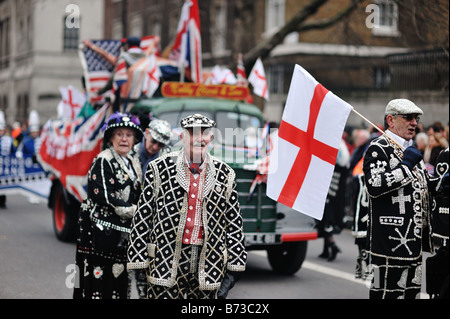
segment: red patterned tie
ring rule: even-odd
[[[198,164],[194,163],[191,163],[189,167],[190,171],[194,174],[199,174],[201,171],[201,169],[200,169]]]

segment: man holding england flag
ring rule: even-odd
[[[373,279],[370,291],[370,298],[415,298],[420,291],[422,276],[421,267],[423,247],[430,247],[430,194],[438,190],[438,186],[445,183],[429,176],[422,161],[422,156],[412,145],[412,138],[422,110],[409,100],[398,99],[390,102],[385,111],[386,133],[372,141],[364,157],[364,173],[369,199],[368,251],[373,272]],[[318,219],[322,219],[325,203],[337,156],[340,141],[350,110],[354,112],[375,127],[374,125],[345,102],[326,89],[301,67],[296,64],[278,135],[278,139],[271,157],[267,186],[267,195],[275,200],[300,212]]]
[[[369,196],[369,207],[368,238],[367,247],[373,272],[373,278],[370,294],[370,299],[413,299],[418,297],[421,291],[422,277],[422,251],[432,251],[430,219],[432,194],[436,192],[444,176],[437,178],[430,177],[426,169],[420,152],[412,145],[416,127],[423,112],[417,105],[406,99],[396,99],[389,102],[385,110],[385,125],[386,133],[371,142],[365,154],[363,168],[366,186]]]

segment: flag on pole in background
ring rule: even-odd
[[[293,76],[278,133],[278,139],[270,160],[267,188],[267,196],[289,207],[320,220],[322,216],[343,132],[347,119],[352,107],[317,82],[308,72],[296,64]]]
[[[61,94],[62,99],[57,107],[58,118],[63,119],[67,119],[72,120],[76,118],[80,112],[86,101],[86,96],[75,88],[69,85],[68,87],[58,87]]]
[[[123,90],[123,86],[128,80],[128,70],[126,61],[124,57],[123,56],[119,56],[119,57],[115,71],[113,75],[113,90],[116,91],[122,88]],[[126,96],[125,92],[121,92],[121,96]]]
[[[65,189],[81,202],[87,195],[85,188],[87,184],[87,175],[93,160],[101,150],[103,136],[101,129],[105,121],[109,104],[105,104],[101,109],[88,118],[79,117],[73,121],[49,120],[44,127],[41,135],[42,139],[42,144],[38,156],[38,160],[44,170],[53,174],[60,180]]]
[[[245,68],[243,61],[243,57],[241,53],[238,54],[237,71],[237,85],[240,86],[248,86],[248,85]]]
[[[258,58],[253,68],[250,73],[249,78],[248,76],[248,81],[253,87],[253,93],[267,100],[269,100],[269,95],[267,82],[264,69],[263,64],[260,58]]]
[[[210,84],[214,85],[225,84],[235,85],[237,81],[236,77],[235,76],[231,70],[227,68],[222,68],[218,65],[216,65],[213,69],[211,73],[211,76],[205,82],[205,84]]]
[[[160,82],[161,73],[158,66],[156,62],[156,58],[154,54],[143,58],[129,68],[128,73],[129,89],[127,96],[130,98],[139,98],[143,94],[147,96],[147,97],[151,97],[158,87]]]
[[[152,45],[156,38],[156,36],[152,35],[148,35],[150,36],[145,36],[141,38],[140,46],[143,51],[146,51],[150,45]],[[153,53],[157,56],[160,56],[161,52],[161,50],[158,42],[158,46],[155,49]]]
[[[180,73],[184,74],[184,73],[187,68],[190,72],[192,81],[199,84],[202,80],[202,56],[201,43],[200,20],[198,2],[197,0],[185,0],[184,4],[182,8],[179,23],[177,29],[177,34],[171,51],[169,55],[170,59],[178,62]]]
[[[98,90],[104,88],[114,73],[116,88],[126,82],[126,63],[124,59],[119,59],[115,66],[99,54],[86,46],[83,46],[79,51],[80,60],[83,68],[85,80],[86,89],[88,93],[89,100],[93,105],[97,102],[104,101],[104,97],[113,91],[106,92],[102,95],[97,94]],[[119,58],[122,45],[126,39],[120,40],[92,40],[91,42],[96,46],[115,57]],[[155,36],[149,35],[141,38],[140,47],[144,52],[155,40]],[[155,52],[156,56],[160,54],[159,44]]]
[[[273,149],[273,142],[271,137],[269,121],[268,123],[267,121],[261,131],[261,134],[257,142],[256,153],[256,157],[259,158],[255,161],[256,167],[256,175],[250,186],[248,200],[250,200],[257,186],[263,183],[267,183],[267,177],[269,170],[270,156]],[[265,153],[262,152],[265,148]]]
[[[91,49],[85,46],[83,46],[79,51],[79,56],[83,68],[86,88],[89,101],[93,104],[103,100],[104,96],[97,94],[98,90],[104,87],[110,79],[115,66],[108,61],[103,57]],[[120,53],[120,49],[122,44],[120,40],[92,40],[91,42],[96,46],[108,53],[114,56],[118,57]]]

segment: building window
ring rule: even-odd
[[[276,65],[271,65],[269,69],[268,76],[268,85],[270,92],[270,94],[284,94],[284,66],[280,64]]]
[[[278,29],[284,25],[285,21],[285,0],[266,0],[266,6],[265,10],[266,14],[265,29],[266,33],[270,34],[275,33]]]
[[[9,66],[10,52],[10,20],[11,19],[7,18],[5,19],[0,21],[0,69],[8,68]]]
[[[133,36],[141,38],[143,35],[143,23],[141,15],[136,15],[132,17],[130,23],[130,35]]]
[[[212,31],[213,47],[213,51],[215,54],[219,54],[223,53],[226,49],[226,32],[227,28],[226,17],[226,2],[222,0],[216,1],[213,8],[214,12],[213,16],[214,26],[211,30]]]
[[[63,49],[66,50],[76,50],[78,49],[79,41],[79,33],[80,29],[79,26],[79,22],[77,23],[70,23],[70,18],[69,16],[65,16],[63,22],[64,29],[63,34],[64,39],[63,40]],[[80,17],[77,18],[80,19]]]
[[[397,3],[391,0],[377,0],[376,5],[378,9],[378,19],[375,19],[375,25],[373,29],[372,28],[372,33],[377,36],[399,36],[398,25],[398,7]]]
[[[375,66],[373,75],[374,79],[374,85],[376,89],[388,89],[391,81],[391,77],[390,73],[389,68],[383,67],[376,67]]]
[[[5,114],[8,107],[8,98],[5,94],[4,96],[0,96],[0,110],[4,112]]]
[[[120,19],[116,19],[112,21],[112,32],[111,30],[112,35],[112,39],[119,39],[123,38],[123,27],[122,22]]]
[[[21,94],[17,95],[16,111],[16,115],[15,117],[18,121],[25,124],[28,118],[27,114],[28,114],[29,103],[28,94],[24,93],[26,94]]]

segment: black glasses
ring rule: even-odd
[[[165,144],[157,141],[155,139],[151,138],[151,143],[154,144],[159,144],[157,145],[161,148],[165,147]]]
[[[411,120],[415,119],[417,123],[418,122],[420,121],[420,116],[418,115],[412,114],[408,114],[404,115],[402,114],[398,114],[394,116],[399,116],[407,120],[408,121],[413,121]]]

